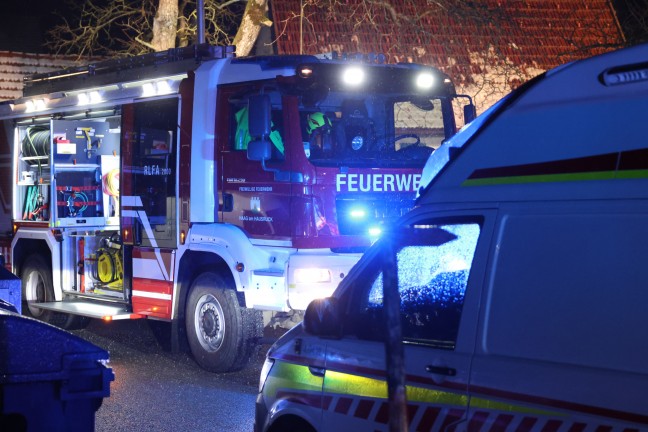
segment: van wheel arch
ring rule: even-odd
[[[316,432],[316,429],[306,420],[301,417],[292,414],[288,414],[280,417],[275,420],[267,432]]]

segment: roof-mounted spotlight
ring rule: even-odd
[[[142,92],[141,96],[144,97],[148,97],[155,96],[156,94],[156,88],[153,82],[147,82],[142,85]]]
[[[43,111],[47,109],[47,100],[45,99],[35,99],[33,100],[27,100],[25,103],[25,112],[28,113]]]
[[[431,73],[427,72],[423,72],[419,74],[418,74],[416,78],[416,87],[422,90],[427,90],[431,89],[434,85],[435,81],[434,77]]]
[[[156,83],[156,91],[157,95],[164,95],[173,93],[173,90],[171,86],[167,80],[161,80]]]
[[[94,104],[102,102],[103,98],[100,92],[96,90],[91,91],[78,93],[77,97],[78,101],[77,105],[82,106]]]
[[[343,71],[342,79],[344,83],[348,85],[353,87],[358,86],[365,81],[365,71],[361,67],[355,66],[350,66]]]

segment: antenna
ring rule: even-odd
[[[205,23],[204,4],[204,0],[198,0],[197,3],[197,44],[201,44],[205,43]]]

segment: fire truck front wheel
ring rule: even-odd
[[[249,310],[239,305],[235,291],[227,286],[221,277],[217,273],[207,272],[197,277],[191,287],[187,303],[186,320],[187,335],[192,354],[198,364],[205,369],[212,372],[228,372],[242,369],[248,362],[254,353],[262,324],[262,319],[259,311]]]

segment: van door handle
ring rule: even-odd
[[[426,369],[427,372],[434,374],[449,376],[456,376],[456,369],[447,367],[437,366],[427,365],[425,369]]]
[[[313,375],[321,377],[324,377],[326,369],[322,367],[310,366],[309,365],[309,370],[311,373]]]

